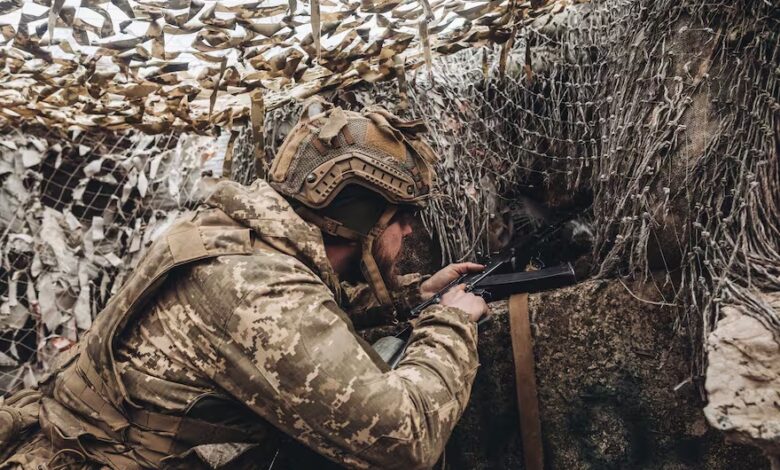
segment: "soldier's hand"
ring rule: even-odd
[[[460,263],[450,264],[437,272],[420,285],[420,293],[423,300],[427,300],[446,286],[451,282],[457,279],[462,275],[472,272],[480,272],[484,269],[484,265],[468,262]]]
[[[488,313],[489,309],[488,305],[481,297],[465,291],[465,285],[461,284],[454,287],[441,296],[440,304],[445,306],[458,308],[467,313],[470,321],[477,322],[483,315]]]

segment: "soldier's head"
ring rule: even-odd
[[[363,278],[370,284],[380,302],[388,305],[392,302],[388,289],[395,281],[395,264],[401,252],[403,238],[411,232],[411,223],[414,213],[425,206],[435,179],[433,167],[437,156],[419,135],[428,129],[421,121],[405,121],[380,108],[368,108],[358,113],[321,105],[314,113],[311,106],[288,136],[274,159],[269,174],[270,185],[290,201],[298,214],[321,229],[329,253],[342,253],[340,266],[333,267],[345,279]]]

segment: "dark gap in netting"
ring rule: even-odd
[[[21,364],[36,360],[37,335],[35,331],[36,325],[35,319],[30,316],[27,320],[23,327],[13,330],[7,330],[0,332],[0,352],[4,353]]]
[[[76,149],[70,149],[70,151],[57,152],[50,149],[42,161],[40,169],[41,175],[47,175],[42,184],[41,193],[41,202],[45,205],[59,211],[70,205],[73,201],[73,191],[78,184],[82,170],[87,161],[81,157]]]

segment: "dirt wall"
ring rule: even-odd
[[[707,425],[702,410],[704,404],[690,375],[688,343],[673,330],[677,317],[676,307],[664,304],[661,293],[633,284],[631,293],[619,280],[591,281],[565,289],[531,296],[530,303],[535,345],[536,367],[546,464],[549,469],[769,469],[766,459],[754,448],[725,442],[722,435]],[[451,469],[523,469],[506,301],[491,304],[494,319],[480,331],[479,351],[481,363],[470,404],[447,446],[446,462]],[[366,332],[370,340],[387,332],[386,328]]]

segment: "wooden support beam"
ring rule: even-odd
[[[520,429],[522,440],[525,470],[543,470],[543,452],[535,370],[535,364],[528,303],[528,294],[517,294],[510,297],[509,302],[509,310],[510,330],[515,372],[516,389]]]

